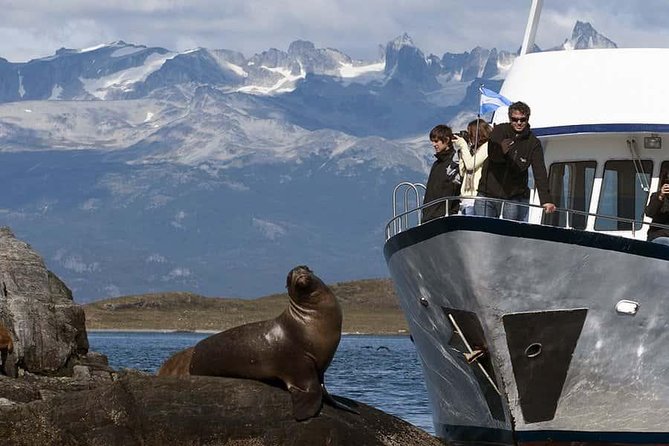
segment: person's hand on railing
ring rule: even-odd
[[[556,205],[552,203],[546,203],[542,205],[546,213],[551,213],[555,212],[556,208]]]

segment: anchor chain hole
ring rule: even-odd
[[[542,344],[538,343],[531,343],[525,350],[525,355],[529,358],[534,358],[540,355],[542,351]]]

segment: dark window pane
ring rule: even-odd
[[[551,165],[549,173],[549,185],[551,193],[556,205],[560,208],[585,212],[589,211],[596,166],[596,161],[581,161],[577,162],[555,163]],[[570,227],[578,229],[585,229],[587,222],[587,215],[566,212],[558,212],[551,214],[544,214],[543,223],[563,227]]]
[[[639,161],[625,160],[606,161],[598,208],[598,214],[608,216],[636,220],[634,226],[635,230],[640,229],[643,212],[648,196],[648,185],[650,184],[652,168],[652,161],[648,160]],[[607,218],[597,217],[595,224],[595,229],[604,231],[627,230],[633,229],[631,223]]]

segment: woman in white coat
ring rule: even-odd
[[[467,131],[469,136],[469,148],[461,151],[460,163],[459,164],[462,181],[461,196],[465,198],[461,199],[460,211],[462,215],[475,215],[474,208],[474,198],[477,194],[477,190],[481,175],[482,167],[488,156],[488,141],[492,128],[485,120],[479,118],[470,122],[467,127]]]

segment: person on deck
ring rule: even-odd
[[[434,200],[447,197],[460,195],[461,181],[459,166],[459,152],[467,146],[464,139],[453,135],[452,129],[445,125],[437,125],[431,130],[429,137],[435,151],[436,160],[433,164],[428,177],[423,203],[426,204]],[[446,215],[446,201],[422,209],[422,223]],[[448,215],[455,214],[459,211],[459,200],[448,200]]]
[[[669,170],[661,172],[658,191],[651,194],[648,205],[645,208],[645,214],[652,219],[652,223],[656,223],[669,225]],[[658,227],[651,224],[648,230],[647,236],[647,240],[665,245],[669,245],[669,229]]]
[[[476,215],[498,217],[520,221],[527,221],[530,192],[528,185],[528,168],[532,167],[535,185],[538,192],[541,205],[547,213],[555,212],[556,207],[552,202],[548,187],[548,179],[541,142],[532,132],[529,125],[530,109],[528,105],[522,102],[515,102],[508,107],[508,115],[510,122],[496,125],[492,130],[488,144],[488,160],[484,163],[478,190],[478,196],[507,200],[502,209],[502,203],[486,200],[476,200],[475,207]]]
[[[469,148],[461,151],[460,164],[460,173],[462,177],[461,197],[475,197],[477,194],[477,188],[481,177],[482,167],[488,155],[488,141],[492,129],[488,123],[484,120],[479,118],[470,122],[467,127],[467,133],[470,139]],[[474,207],[475,201],[473,198],[464,198],[461,200],[460,211],[463,215],[476,215]]]

